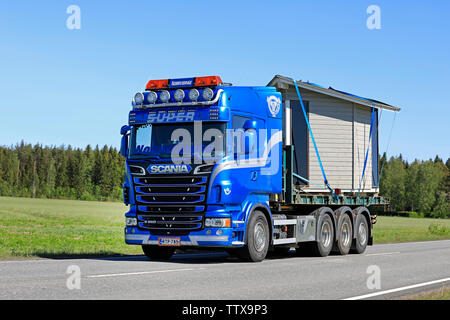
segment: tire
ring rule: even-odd
[[[267,255],[269,247],[270,241],[270,236],[268,223],[266,218],[264,214],[258,210],[254,210],[250,216],[249,221],[246,238],[247,240],[245,246],[237,250],[237,254],[240,259],[246,261],[255,262],[259,262],[264,260]]]
[[[335,245],[335,250],[338,254],[343,255],[347,255],[350,251],[352,245],[353,233],[352,226],[352,222],[350,217],[347,213],[342,213],[337,228],[337,239]]]
[[[328,214],[324,214],[319,217],[318,226],[318,237],[316,241],[310,244],[311,248],[305,248],[310,251],[312,255],[317,256],[325,257],[329,255],[333,247],[334,237],[334,230],[332,218]]]
[[[142,249],[145,255],[151,260],[156,260],[154,261],[163,260],[169,260],[175,252],[175,248],[171,247],[163,247],[152,245],[142,245]]]
[[[365,251],[368,244],[369,236],[369,227],[368,222],[366,218],[363,214],[358,214],[357,217],[355,225],[355,231],[354,231],[356,236],[353,240],[353,242],[351,250],[352,253],[360,254],[364,252]]]

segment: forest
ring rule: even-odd
[[[38,144],[34,145],[21,143],[11,147],[0,147],[0,195],[7,196],[73,199],[88,200],[122,200],[122,186],[124,174],[124,159],[115,148],[105,146],[100,149],[97,145],[94,149],[89,145],[83,150],[78,148],[74,149],[70,146],[44,147]]]
[[[26,144],[22,142],[13,146],[0,146],[0,196],[12,196],[25,197],[112,201],[122,201],[122,185],[124,177],[124,160],[117,149],[105,145],[101,149],[97,145],[94,149],[89,145],[83,149],[66,146],[47,146]],[[426,217],[450,218],[449,192],[450,184],[449,168],[450,158],[445,163],[437,156],[432,160],[416,160],[410,163],[404,160],[401,155],[387,159],[385,153],[380,160],[380,195],[390,197],[391,211],[400,211],[417,212]]]

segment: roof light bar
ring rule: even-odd
[[[171,88],[184,87],[188,88],[190,87],[217,86],[223,84],[222,79],[218,76],[207,76],[205,77],[182,78],[172,79],[150,80],[146,86],[146,90],[150,90]]]
[[[164,88],[168,88],[169,84],[169,79],[165,79],[161,80],[149,80],[146,86],[146,90],[159,89]]]

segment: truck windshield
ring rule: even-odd
[[[195,130],[199,130],[197,134],[200,137],[198,147],[194,140],[194,123],[174,124],[148,124],[134,127],[131,131],[130,146],[130,159],[150,159],[155,160],[172,158],[172,150],[177,156],[184,157],[190,152],[191,157],[197,157],[204,158],[205,154],[209,155],[214,158],[222,158],[225,154],[225,137],[226,123],[203,123]],[[178,145],[177,150],[173,149]],[[181,152],[177,151],[183,149]]]

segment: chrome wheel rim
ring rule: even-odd
[[[264,225],[262,222],[258,222],[255,226],[254,231],[254,246],[256,250],[256,251],[260,252],[263,251],[266,245],[266,234],[265,230]]]
[[[331,241],[331,227],[328,222],[324,222],[326,223],[322,224],[321,231],[321,242],[324,247],[328,247]]]
[[[350,241],[351,237],[351,230],[349,224],[346,222],[345,222],[342,227],[341,236],[343,246],[345,247],[349,246]]]
[[[366,226],[364,222],[363,222],[359,225],[358,232],[358,240],[361,245],[364,245],[366,243],[367,239],[367,230]]]

